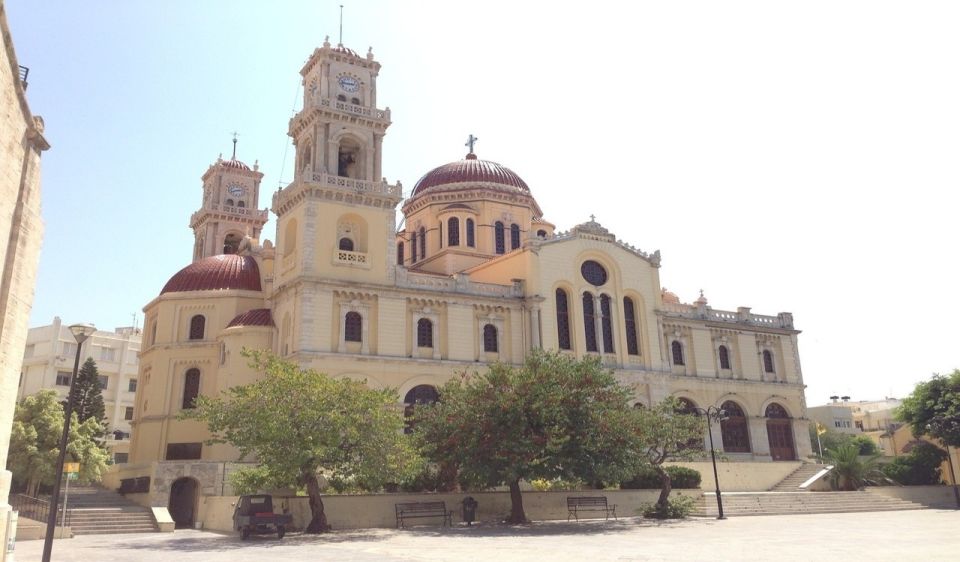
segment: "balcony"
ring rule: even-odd
[[[361,193],[383,194],[397,197],[401,197],[402,188],[399,184],[391,185],[384,181],[370,181],[334,175],[323,172],[315,172],[310,175],[308,183],[319,184],[325,187],[330,187],[349,190]]]
[[[264,209],[263,210],[252,208],[222,205],[223,204],[207,204],[200,210],[193,213],[189,224],[193,225],[200,216],[205,213],[222,213],[242,217],[252,217],[265,222],[268,220],[268,210]]]
[[[344,113],[376,120],[390,122],[390,109],[371,108],[366,106],[352,104],[347,102],[325,98],[315,98],[313,105],[325,108],[331,108]]]
[[[346,265],[369,269],[370,265],[368,261],[368,257],[366,253],[341,250],[335,251],[333,261],[335,265]]]

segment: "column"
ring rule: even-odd
[[[602,321],[602,311],[600,299],[599,295],[593,295],[594,305],[594,318],[596,342],[598,353],[603,354],[604,352]]]
[[[769,442],[766,425],[766,418],[759,416],[748,417],[750,442],[752,451],[755,456],[770,458],[770,451]]]
[[[383,134],[374,133],[374,137],[373,154],[372,153],[373,161],[373,174],[370,179],[375,183],[379,183],[382,179],[382,160],[381,155]]]
[[[530,316],[531,318],[531,324],[530,328],[531,332],[531,341],[533,349],[538,349],[542,347],[540,329],[541,331],[540,316],[540,305],[532,305]]]

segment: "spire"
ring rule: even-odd
[[[342,42],[343,37],[343,7],[345,7],[341,4],[339,5],[340,9],[340,13],[339,36],[339,40],[338,42],[342,47],[343,41]]]
[[[236,160],[236,149],[238,133],[235,130],[232,134],[233,138],[232,140],[233,144],[233,151],[232,155],[231,160]]]

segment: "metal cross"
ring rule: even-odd
[[[467,141],[464,146],[470,147],[469,148],[470,154],[473,154],[474,150],[474,144],[479,140],[476,136],[475,138],[474,135],[470,134]]]
[[[595,215],[591,214],[590,216],[591,220],[591,222],[595,222]]]

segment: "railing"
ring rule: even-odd
[[[703,311],[697,306],[688,304],[663,302],[662,311],[675,315],[686,318],[745,324],[763,327],[767,327],[793,329],[793,316],[786,312],[776,316],[762,315],[749,312],[749,308],[743,308],[735,312],[731,311],[717,310],[705,306]]]
[[[352,265],[366,265],[368,262],[366,253],[338,250],[335,257],[337,263]]]
[[[401,197],[401,185],[390,185],[383,181],[371,181],[333,175],[322,172],[315,172],[311,174],[310,178],[313,183],[318,183],[324,186],[353,190],[359,192],[364,192],[384,194]]]
[[[25,517],[46,524],[50,513],[50,501],[36,498],[23,494],[15,494],[10,497],[10,504],[12,509],[19,512],[20,517]],[[57,523],[58,526],[62,524],[64,507],[62,501],[58,504]],[[65,525],[69,527],[71,520],[71,510],[67,509]]]
[[[19,68],[19,74],[24,90],[26,90],[28,85],[27,79],[29,72],[29,68],[18,64]]]
[[[232,206],[217,204],[210,204],[205,208],[212,211],[221,211],[243,216],[256,216],[262,219],[267,219],[268,210],[263,210],[245,207]]]
[[[374,108],[353,104],[337,100],[333,100],[333,107],[337,110],[356,115],[382,120],[390,120],[390,110]],[[331,107],[331,100],[327,98],[320,98],[319,105],[323,107]]]

